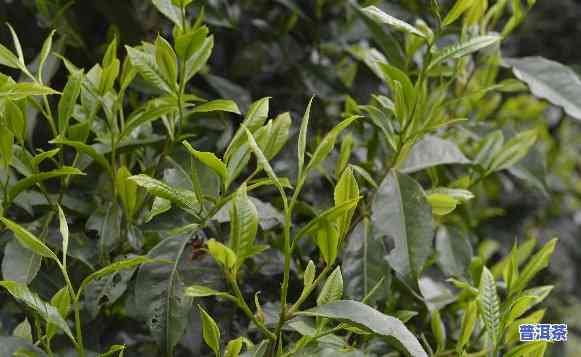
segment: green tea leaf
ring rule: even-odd
[[[490,166],[490,170],[499,171],[509,168],[524,158],[527,154],[530,148],[533,146],[537,139],[538,133],[536,129],[531,129],[518,134],[507,142],[499,153],[495,155]]]
[[[381,184],[374,201],[371,221],[375,229],[387,238],[392,240],[395,247],[386,257],[393,269],[404,279],[413,286],[417,286],[417,281],[425,263],[432,252],[433,230],[431,208],[420,185],[410,177],[396,172],[392,170]]]
[[[327,134],[320,143],[313,154],[311,159],[309,163],[306,168],[307,172],[311,169],[317,166],[324,160],[325,160],[333,148],[337,139],[338,135],[355,121],[361,118],[360,116],[352,116],[346,119],[345,119],[338,124],[330,131]]]
[[[78,151],[89,156],[97,163],[102,167],[108,171],[106,172],[111,172],[111,169],[109,163],[104,155],[100,153],[93,147],[78,141],[74,141],[63,139],[59,137],[54,139],[50,143],[58,145],[63,145],[70,146],[74,148]]]
[[[436,242],[435,246],[437,254],[437,262],[447,276],[462,277],[467,277],[470,264],[473,254],[473,250],[468,237],[468,233],[457,227],[451,226],[448,226],[439,228],[436,238]]]
[[[66,269],[66,258],[68,253],[69,239],[69,231],[67,221],[63,211],[61,207],[57,205],[59,221],[59,228],[62,239],[62,253],[63,255],[62,259],[63,265]]]
[[[162,90],[170,94],[175,84],[170,83],[156,63],[156,60],[153,55],[132,47],[126,46],[127,52],[132,64],[147,81]]]
[[[197,210],[199,206],[194,192],[183,189],[171,187],[160,181],[145,175],[138,175],[127,178],[134,182],[139,186],[145,189],[149,193],[157,197],[163,198],[192,210]]]
[[[315,265],[312,260],[309,260],[309,261],[306,268],[304,272],[303,281],[303,285],[305,289],[306,289],[312,285],[314,281],[316,273],[316,269]]]
[[[31,283],[38,273],[41,267],[41,256],[35,253],[31,250],[21,245],[18,240],[9,240],[4,247],[4,256],[2,260],[2,275],[3,279],[19,282],[27,285]]]
[[[243,127],[246,133],[249,145],[251,149],[255,155],[257,159],[258,167],[264,170],[270,178],[281,191],[282,189],[282,185],[278,179],[278,178],[266,157],[256,142],[251,132],[245,127]]]
[[[284,146],[288,140],[290,127],[292,123],[290,115],[288,112],[277,116],[274,120],[272,120],[264,127],[256,131],[256,138],[267,159],[271,160],[277,155]],[[266,138],[263,140],[261,131],[267,127],[271,129],[265,132]]]
[[[518,280],[515,284],[513,290],[514,292],[518,292],[524,289],[528,284],[536,275],[539,272],[548,266],[552,255],[556,246],[558,239],[554,238],[543,246],[535,255],[531,257],[530,261],[525,265],[521,272]]]
[[[462,165],[469,164],[470,160],[465,156],[457,145],[451,141],[439,138],[431,135],[427,135],[416,144],[412,148],[406,160],[402,166],[401,172],[406,173],[410,173],[441,165],[445,165],[458,164]]]
[[[367,6],[369,7],[363,8],[363,12],[370,18],[376,22],[382,24],[386,24],[390,26],[399,31],[406,32],[417,36],[423,38],[427,37],[423,33],[413,26],[405,22],[385,13],[378,8],[374,6]]]
[[[441,49],[434,53],[434,55],[428,66],[428,70],[432,69],[437,65],[445,61],[452,59],[457,59],[465,56],[496,43],[500,41],[501,37],[497,35],[484,35],[482,36],[477,36],[469,40],[452,45]]]
[[[145,264],[150,264],[156,262],[155,260],[149,257],[145,256],[138,256],[132,258],[118,261],[111,264],[91,274],[84,279],[83,280],[78,290],[77,294],[80,295],[86,286],[93,281],[122,270],[128,269]]]
[[[214,37],[209,35],[204,41],[202,45],[187,61],[185,65],[186,71],[185,80],[187,81],[191,78],[203,68],[207,62],[212,52],[214,45]]]
[[[338,251],[339,245],[339,233],[336,225],[334,222],[330,222],[326,220],[322,220],[319,224],[315,236],[315,240],[318,247],[321,255],[323,259],[327,265],[333,264],[336,259]]]
[[[19,68],[19,61],[17,57],[7,48],[1,44],[0,45],[0,64],[11,68]]]
[[[22,246],[27,248],[39,255],[48,258],[52,259],[56,262],[59,262],[58,258],[51,249],[46,246],[43,242],[30,232],[21,226],[14,222],[4,217],[0,217],[0,221],[9,229],[13,232],[16,238]]]
[[[50,171],[34,174],[18,181],[16,184],[11,187],[8,193],[8,198],[10,202],[14,200],[21,192],[29,188],[38,183],[52,178],[65,176],[76,175],[86,175],[78,169],[73,167],[63,166],[63,167]]]
[[[221,297],[228,297],[232,299],[236,299],[234,297],[227,293],[215,290],[205,286],[199,285],[193,285],[185,288],[185,295],[191,297],[195,298],[202,297],[216,296]]]
[[[326,281],[317,298],[317,306],[324,305],[341,299],[343,295],[343,280],[340,267],[337,267],[329,276]]]
[[[12,296],[26,305],[37,313],[48,323],[53,324],[59,328],[73,341],[75,340],[69,327],[56,308],[44,301],[36,294],[30,291],[26,285],[11,281],[0,281],[0,286],[4,287]]]
[[[335,206],[339,206],[343,203],[354,199],[359,198],[359,188],[356,180],[350,167],[344,170],[344,171],[336,185],[334,191],[334,198]],[[341,242],[349,230],[352,218],[356,208],[356,206],[350,210],[345,212],[337,221],[340,240]]]
[[[253,132],[262,126],[268,117],[270,97],[266,97],[252,103],[245,116],[245,118],[242,124],[249,130]],[[232,156],[245,141],[245,134],[243,127],[242,125],[236,132],[224,154],[224,159],[227,163],[230,162]]]
[[[428,356],[417,339],[405,326],[401,321],[396,318],[384,314],[366,305],[359,302],[348,300],[340,300],[332,303],[315,307],[315,308],[298,313],[299,315],[321,317],[333,319],[338,321],[351,323],[360,328],[366,329],[380,336],[393,338],[395,347],[407,352],[410,355],[416,357],[426,357]]]
[[[311,98],[303,116],[299,133],[298,146],[298,168],[299,176],[301,178],[304,167],[304,162],[306,150],[307,140],[308,126],[310,117],[310,113],[312,104],[314,97]]]
[[[238,259],[238,264],[242,264],[245,259],[253,254],[253,248],[255,243],[258,226],[258,213],[256,207],[248,197],[246,185],[244,183],[237,191],[232,201],[232,205],[230,211],[230,240],[229,244]]]
[[[69,291],[69,287],[65,286],[55,293],[51,300],[50,304],[55,307],[64,320],[66,318],[70,311],[71,305],[71,297]],[[56,334],[58,327],[53,324],[48,323],[47,330],[46,334],[51,338]]]
[[[49,87],[37,83],[23,82],[20,83],[15,83],[11,85],[5,87],[0,93],[0,99],[20,100],[21,99],[33,96],[43,96],[48,95],[61,94]]]
[[[210,239],[207,243],[209,253],[215,260],[223,266],[228,269],[232,269],[236,264],[237,260],[237,256],[231,249],[219,242],[214,239]]]
[[[230,341],[225,348],[224,357],[237,357],[239,356],[245,341],[244,337],[239,337],[235,339]]]
[[[368,218],[364,218],[360,223],[356,225],[346,241],[342,257],[343,274],[345,282],[345,296],[352,299],[361,301],[366,297],[370,304],[376,301],[387,297],[388,290],[391,277],[389,263],[383,258],[389,253],[384,241],[380,239],[378,232],[373,232],[373,228]],[[373,295],[369,295],[373,288],[377,287]]]
[[[304,236],[312,233],[319,229],[319,227],[323,225],[327,222],[332,222],[336,220],[340,217],[347,211],[354,209],[359,201],[359,196],[357,198],[344,202],[339,205],[330,208],[319,214],[297,233],[295,240],[298,240]]]
[[[158,36],[155,42],[155,57],[157,66],[161,74],[164,78],[167,83],[174,89],[176,88],[177,75],[178,75],[177,61],[177,57],[173,49],[169,43],[162,37]]]
[[[84,74],[80,71],[70,74],[64,89],[58,105],[58,126],[59,132],[64,138],[69,125],[69,120],[72,116],[75,104],[76,103],[81,91],[81,86],[84,79]]]
[[[4,113],[6,118],[8,119],[7,122],[8,129],[3,127],[1,130],[7,130],[9,131],[8,135],[14,134],[14,137],[23,145],[26,135],[26,122],[25,115],[21,108],[17,104],[10,100],[6,100],[4,106],[5,104]]]
[[[464,347],[469,344],[469,341],[478,320],[478,301],[471,301],[467,306],[464,312],[461,325],[460,334],[457,341],[456,350],[458,351],[462,351]]]
[[[151,108],[146,107],[141,110],[138,110],[132,113],[127,120],[125,126],[119,136],[119,141],[120,141],[129,136],[133,130],[145,124],[174,113],[178,110],[176,105],[170,104],[168,105],[160,105],[159,107]]]
[[[500,304],[497,292],[496,284],[493,274],[484,266],[481,276],[479,288],[479,295],[478,300],[480,309],[480,313],[489,337],[493,346],[496,346],[499,337],[500,321]]]
[[[37,347],[33,344],[23,339],[18,337],[8,336],[0,336],[0,355],[5,356],[17,356],[17,353],[27,353],[31,356],[36,357],[47,357],[46,353]]]
[[[215,154],[211,152],[203,152],[195,150],[187,141],[183,141],[182,143],[191,154],[197,159],[221,177],[224,183],[228,180],[228,175],[227,168],[223,162],[218,158],[217,158]]]
[[[177,6],[173,4],[172,0],[152,0],[152,2],[157,9],[165,16],[170,20],[178,27],[182,27],[182,22],[181,9]]]
[[[32,328],[27,318],[25,318],[25,320],[18,324],[14,329],[12,333],[13,336],[21,338],[28,341],[29,342],[33,342],[32,339]]]
[[[208,346],[212,349],[217,357],[221,357],[220,346],[220,332],[218,327],[216,323],[212,317],[198,304],[198,308],[202,317],[203,336],[204,340]]]
[[[581,121],[581,81],[576,72],[568,67],[561,64],[542,57],[526,57],[522,58],[512,58],[504,59],[504,62],[511,67],[516,77],[526,83],[534,95],[540,98],[545,99],[554,104],[563,108],[567,114],[576,119]]]
[[[178,56],[184,62],[191,58],[197,51],[199,51],[207,37],[209,31],[206,26],[202,26],[195,31],[192,31],[178,35],[175,39],[175,49]]]
[[[455,21],[472,6],[473,6],[474,0],[457,0],[452,8],[448,13],[444,19],[442,25],[446,26],[451,24]]]
[[[431,328],[437,343],[437,351],[444,351],[446,344],[446,333],[445,326],[443,322],[439,310],[435,310],[431,312]]]
[[[140,266],[135,283],[135,292],[133,302],[137,308],[138,315],[146,324],[152,336],[157,343],[163,356],[172,356],[174,348],[182,337],[188,323],[191,312],[192,298],[185,296],[185,287],[179,267],[185,248],[189,242],[193,229],[189,229],[189,231],[183,234],[163,239],[147,254],[149,258],[156,261],[169,261],[173,264],[159,263],[154,263]]]
[[[13,147],[15,137],[11,130],[5,125],[0,123],[0,161],[4,169],[8,168],[12,163],[13,151],[12,147]]]
[[[219,99],[200,104],[195,106],[190,112],[193,113],[201,113],[217,111],[229,112],[237,114],[241,114],[240,110],[235,102],[231,100]]]

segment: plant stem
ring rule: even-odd
[[[238,306],[242,309],[245,314],[252,320],[259,330],[271,340],[276,340],[276,335],[271,332],[263,323],[258,320],[246,302],[239,287],[238,283],[235,276],[228,272],[226,274],[228,279],[237,299]]]
[[[85,357],[85,353],[83,343],[82,328],[80,316],[80,310],[79,297],[77,293],[75,293],[73,286],[71,282],[65,265],[62,265],[59,261],[58,263],[66,283],[70,295],[73,300],[73,306],[75,318],[76,342],[76,346],[80,357]]]
[[[293,316],[298,310],[301,306],[317,287],[332,269],[333,265],[327,265],[315,280],[311,286],[304,291],[296,302],[292,305],[287,314],[287,316],[290,320]]]

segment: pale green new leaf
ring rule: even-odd
[[[453,7],[448,13],[444,19],[442,23],[445,26],[452,24],[455,21],[474,4],[474,0],[457,0]]]
[[[151,122],[167,115],[170,115],[178,110],[176,106],[177,105],[169,104],[153,108],[144,108],[143,110],[139,110],[132,113],[127,120],[125,126],[119,136],[118,140],[120,141],[130,135],[131,132],[143,124]]]
[[[503,146],[502,150],[495,155],[490,166],[490,170],[497,171],[503,170],[511,167],[524,158],[536,141],[538,136],[538,133],[536,129],[532,129],[520,133],[511,139]]]
[[[515,292],[518,292],[524,289],[527,285],[536,275],[539,272],[548,266],[552,255],[555,249],[558,239],[554,238],[543,246],[536,254],[532,256],[530,260],[524,267],[521,272],[518,280],[515,284],[512,290]]]
[[[428,70],[432,69],[437,65],[445,61],[452,59],[457,59],[465,56],[487,47],[500,41],[501,37],[497,35],[485,35],[481,36],[477,36],[469,40],[445,47],[435,52],[433,57],[427,68]]]
[[[298,167],[299,177],[301,177],[304,166],[304,161],[305,157],[307,140],[308,126],[310,117],[310,113],[312,104],[314,97],[311,97],[302,119],[301,125],[299,133],[298,144]]]
[[[266,172],[269,177],[282,192],[282,187],[283,187],[265,155],[264,154],[255,140],[251,132],[244,126],[243,127],[246,133],[249,145],[251,149],[255,155],[258,163],[258,167],[262,168]]]
[[[191,109],[190,113],[201,113],[217,111],[229,112],[237,114],[241,114],[240,110],[237,104],[233,100],[218,99],[200,104]]]
[[[182,61],[186,61],[192,57],[202,46],[207,36],[209,31],[206,26],[203,26],[192,32],[191,31],[184,34],[179,34],[175,39],[175,49],[178,56]]]
[[[208,250],[210,255],[219,263],[226,268],[230,269],[234,267],[237,261],[237,257],[235,253],[230,248],[219,242],[214,239],[210,239],[207,243]]]
[[[149,193],[157,197],[163,198],[195,211],[198,207],[198,204],[195,193],[191,191],[183,189],[170,187],[170,186],[160,181],[146,175],[136,175],[128,178],[128,180],[132,180],[139,186],[144,188]]]
[[[338,124],[330,131],[327,134],[322,140],[314,152],[310,161],[306,168],[307,172],[311,169],[319,165],[322,161],[326,159],[329,154],[332,150],[336,142],[338,135],[355,121],[361,118],[360,116],[352,116],[346,119],[345,119]]]
[[[173,84],[168,82],[167,78],[165,78],[157,64],[153,55],[132,47],[126,46],[127,53],[133,65],[146,80],[160,89],[168,93],[172,93]]]
[[[484,267],[481,275],[478,300],[479,304],[481,317],[483,321],[490,340],[495,347],[499,338],[500,320],[500,304],[494,277],[490,271],[485,267]]]
[[[12,100],[19,100],[27,97],[34,96],[43,96],[48,95],[61,94],[57,91],[56,91],[49,87],[36,83],[24,82],[20,82],[5,87],[0,93],[0,99],[6,98]]]
[[[217,357],[221,356],[220,349],[220,334],[219,327],[211,316],[199,305],[198,306],[199,310],[202,317],[203,337],[205,342],[214,352]]]
[[[152,0],[152,2],[157,9],[165,16],[174,23],[177,27],[181,27],[182,25],[181,9],[173,4],[171,0]]]
[[[59,220],[59,229],[61,234],[62,240],[62,255],[63,253],[62,262],[64,267],[66,268],[66,258],[68,253],[69,239],[69,231],[67,222],[63,211],[59,204],[57,205]]]
[[[296,234],[295,239],[298,240],[304,236],[310,234],[314,232],[321,226],[325,224],[325,222],[332,222],[339,218],[347,211],[354,209],[359,201],[360,197],[347,201],[335,206],[328,209],[319,214],[304,227]]]
[[[203,152],[195,150],[187,141],[183,141],[182,143],[191,154],[197,159],[221,177],[224,183],[228,180],[228,173],[227,168],[223,162],[212,152]]]
[[[71,74],[64,89],[58,105],[58,125],[59,133],[64,136],[69,125],[69,120],[73,114],[75,103],[76,103],[81,91],[81,86],[84,79],[84,75],[80,70]]]
[[[236,192],[232,201],[232,205],[230,211],[230,246],[238,258],[238,264],[241,264],[245,258],[252,255],[258,227],[258,213],[256,207],[248,197],[247,192],[247,188],[244,183]]]
[[[387,14],[375,6],[368,6],[362,10],[366,15],[376,22],[382,24],[386,24],[390,26],[399,31],[406,32],[426,39],[426,35],[416,28],[408,23]]]
[[[11,68],[19,68],[19,62],[17,57],[7,48],[1,44],[0,45],[0,64]]]
[[[166,82],[174,89],[176,88],[176,84],[178,72],[177,56],[174,51],[170,44],[162,36],[158,36],[155,42],[155,60],[160,72],[163,76]]]
[[[334,200],[335,206],[338,206],[345,202],[355,199],[359,197],[359,188],[356,180],[350,167],[347,167],[344,171],[336,185],[334,191]],[[349,229],[356,206],[350,210],[345,212],[337,221],[340,238],[340,241],[342,241]]]
[[[216,296],[221,297],[227,297],[231,299],[235,299],[234,297],[227,293],[215,290],[211,288],[201,285],[191,285],[185,289],[185,295],[191,297],[195,298],[202,297]]]
[[[317,306],[324,305],[341,299],[343,295],[343,280],[340,267],[336,267],[334,271],[330,274],[322,288],[317,298]]]
[[[457,341],[456,350],[459,351],[463,350],[464,346],[468,345],[471,336],[473,332],[477,322],[478,318],[478,305],[477,301],[471,301],[467,306],[464,312],[461,325],[460,334]]]
[[[333,264],[336,259],[338,251],[339,245],[339,233],[336,225],[334,222],[330,222],[326,220],[322,220],[318,226],[318,229],[315,235],[315,240],[318,247],[321,255],[326,264],[329,265]]]
[[[245,116],[245,118],[242,124],[253,133],[255,131],[263,125],[268,117],[270,97],[265,97],[251,104]],[[244,142],[245,134],[242,125],[236,132],[224,154],[224,158],[227,163],[233,158],[232,157]]]

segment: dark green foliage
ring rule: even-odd
[[[14,22],[0,51],[0,201],[2,279],[0,283],[0,354],[32,356],[383,356],[539,356],[564,353],[564,344],[520,344],[517,325],[542,321],[560,322],[568,313],[556,303],[579,285],[568,278],[552,279],[539,274],[579,252],[572,222],[580,205],[578,163],[581,80],[568,67],[539,57],[503,58],[506,42],[533,10],[534,1],[324,1],[200,1],[178,0],[69,2],[58,0],[35,0],[5,6],[12,13],[34,13],[46,36],[41,40]],[[563,246],[573,249],[551,265],[551,256]]]

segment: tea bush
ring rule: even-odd
[[[501,55],[502,44],[521,24],[536,2],[476,0],[405,2],[401,7],[377,2],[315,2],[312,18],[298,2],[280,1],[276,5],[240,2],[227,7],[228,17],[220,17],[217,3],[210,1],[206,10],[189,0],[152,0],[153,7],[168,20],[157,35],[136,45],[122,45],[134,29],[118,30],[103,47],[101,59],[87,70],[62,50],[76,46],[90,51],[62,1],[35,1],[39,17],[54,27],[31,62],[15,30],[8,24],[13,44],[0,46],[0,63],[7,72],[0,77],[0,152],[2,273],[0,315],[0,355],[5,356],[484,356],[541,356],[564,352],[563,343],[519,342],[519,324],[564,319],[567,313],[541,303],[568,289],[544,274],[558,245],[577,247],[567,236],[558,244],[552,219],[574,215],[578,207],[578,173],[573,173],[578,145],[576,120],[581,120],[581,82],[570,68],[540,57],[508,58]],[[247,47],[245,30],[229,33],[233,40],[221,45],[213,33],[237,26],[271,35]],[[236,55],[222,60],[232,66],[229,76],[213,73],[212,54],[217,51]],[[148,5],[127,3],[141,12],[150,13]],[[278,114],[272,104],[294,110]],[[265,96],[253,102],[251,92]]]

